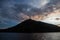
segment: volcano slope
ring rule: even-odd
[[[59,27],[55,25],[44,23],[45,22],[36,21],[29,19],[27,20],[26,20],[19,24],[11,28],[6,29],[2,30],[0,30],[0,32],[59,32],[60,31],[60,27]]]

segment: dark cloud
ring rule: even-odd
[[[50,12],[53,11],[53,6],[51,5],[57,5],[58,2],[60,2],[60,0],[51,0],[49,1],[51,2],[45,1],[49,3],[45,4],[45,6],[40,8],[37,8],[41,6],[40,2],[45,3],[41,0],[0,0],[0,17],[3,17],[1,19],[4,20],[5,19],[2,19],[3,18],[7,19],[8,22],[8,19],[11,19],[10,23],[11,21],[11,23],[6,24],[7,25],[11,24],[12,22],[12,20],[14,20],[19,21],[15,23],[21,22],[21,20],[25,20],[20,16],[17,16],[21,13],[23,13],[29,16],[30,16],[38,14],[42,14],[43,12],[43,15],[45,11],[46,13],[49,9]],[[5,21],[4,24],[5,24],[6,23]],[[4,23],[1,23],[0,24],[3,24]],[[51,7],[48,7],[49,6]],[[58,7],[57,6],[57,8],[58,8]],[[0,20],[0,21],[1,21],[2,20]]]

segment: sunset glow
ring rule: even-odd
[[[60,26],[60,9],[56,9],[58,10],[54,10],[53,12],[47,13],[43,15],[39,14],[41,15],[34,15],[29,17],[28,15],[21,14],[22,16],[22,18],[27,19],[31,19],[37,21],[41,21],[46,23],[53,24],[59,26]]]

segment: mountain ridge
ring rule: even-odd
[[[60,27],[59,27],[55,25],[44,23],[45,22],[36,21],[29,19],[27,20],[26,20],[19,24],[11,28],[6,29],[2,30],[0,30],[0,32],[59,32],[60,31]]]

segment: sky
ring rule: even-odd
[[[44,11],[45,13],[48,9],[50,12],[53,11],[51,6],[50,9],[48,6],[56,5],[59,1],[60,3],[60,0],[0,0],[0,29],[3,29],[11,27],[16,25],[22,22],[23,19],[24,21],[24,19],[21,15],[21,13],[26,14],[24,15],[28,16],[26,15],[31,16],[39,14],[44,14]]]

